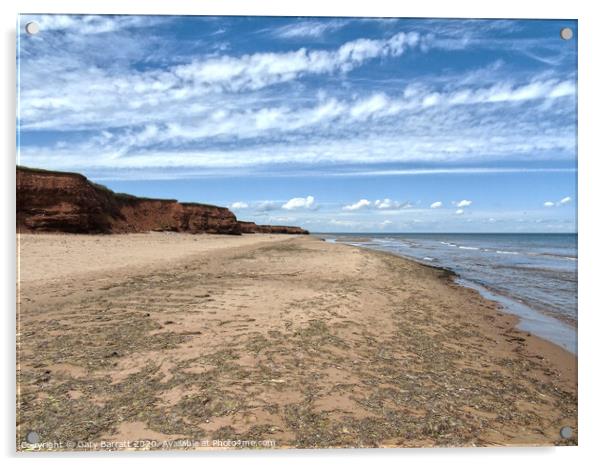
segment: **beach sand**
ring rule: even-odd
[[[41,442],[57,442],[42,449],[160,448],[180,439],[171,448],[225,448],[239,445],[254,447],[387,447],[529,445],[575,444],[577,430],[576,357],[557,346],[515,329],[516,319],[473,291],[454,284],[449,273],[387,254],[323,241],[317,238],[270,235],[223,236],[154,233],[104,236],[64,235],[19,235],[17,448],[32,448],[21,443],[29,431],[38,432]],[[562,440],[559,431],[564,425],[574,428],[575,437]],[[156,443],[109,443],[148,440]]]

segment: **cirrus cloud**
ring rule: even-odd
[[[327,33],[333,32],[338,30],[345,26],[348,22],[341,20],[332,20],[327,22],[323,21],[307,21],[285,25],[274,30],[269,31],[272,35],[278,38],[292,39],[305,38],[320,38]]]

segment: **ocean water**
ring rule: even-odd
[[[323,236],[329,241],[341,242],[367,248],[381,250],[408,257],[423,263],[452,270],[457,274],[459,283],[476,289],[487,298],[497,301],[508,311],[521,317],[519,327],[556,343],[575,353],[577,348],[577,234],[338,234]]]

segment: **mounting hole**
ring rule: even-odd
[[[568,40],[572,39],[573,35],[573,31],[571,28],[565,27],[566,28],[562,28],[560,32],[560,37],[564,40]]]
[[[39,24],[35,22],[28,22],[25,26],[25,31],[30,35],[34,35],[38,33],[39,33],[40,29]]]
[[[564,439],[569,439],[573,437],[573,429],[569,426],[565,426],[560,429],[560,436]]]
[[[40,436],[37,432],[33,431],[27,433],[26,438],[27,443],[32,444],[36,444],[40,442]]]

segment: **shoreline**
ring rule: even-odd
[[[18,350],[19,405],[17,435],[18,449],[24,432],[37,430],[45,441],[78,439],[90,442],[145,439],[163,443],[186,439],[273,440],[277,448],[538,445],[576,444],[578,438],[562,439],[558,430],[568,424],[577,433],[576,357],[554,344],[514,328],[517,318],[504,312],[477,292],[454,282],[451,273],[388,253],[320,241],[318,237],[251,235],[233,238],[208,235],[149,234],[102,237],[94,236],[27,235],[20,238],[21,274],[33,278],[19,283]]]
[[[458,285],[474,289],[485,299],[495,302],[503,312],[517,317],[517,321],[516,328],[527,334],[533,334],[543,340],[561,348],[577,358],[578,354],[577,339],[571,340],[569,333],[577,333],[577,328],[569,323],[534,308],[526,304],[521,303],[510,297],[505,296],[484,286],[463,279],[458,277]]]
[[[470,283],[462,278],[458,273],[451,269],[446,267],[424,263],[412,257],[407,256],[379,249],[370,249],[342,242],[330,244],[340,244],[351,247],[387,255],[404,260],[406,260],[419,266],[441,272],[445,274],[440,278],[451,286],[458,287],[474,292],[483,300],[491,303],[495,306],[497,311],[503,313],[505,319],[510,319],[514,322],[513,328],[516,332],[520,333],[527,343],[530,351],[543,357],[552,362],[552,364],[569,375],[568,381],[577,385],[577,373],[569,369],[573,364],[573,358],[576,369],[578,356],[577,354],[557,343],[536,334],[528,330],[520,328],[522,317],[509,311],[503,304],[494,298],[490,298],[486,296],[478,289],[478,285]],[[482,288],[494,296],[496,294],[483,287]]]
[[[496,303],[503,312],[518,318],[516,328],[528,334],[532,333],[540,338],[557,346],[577,357],[578,349],[576,334],[577,330],[576,323],[569,320],[564,320],[560,317],[525,303],[516,297],[504,294],[485,285],[467,279],[451,268],[426,262],[414,257],[397,252],[376,248],[368,248],[357,243],[369,242],[369,238],[351,242],[341,241],[334,238],[324,240],[336,244],[343,244],[354,247],[381,252],[406,259],[422,266],[444,271],[453,275],[456,284],[477,291],[483,298]]]

